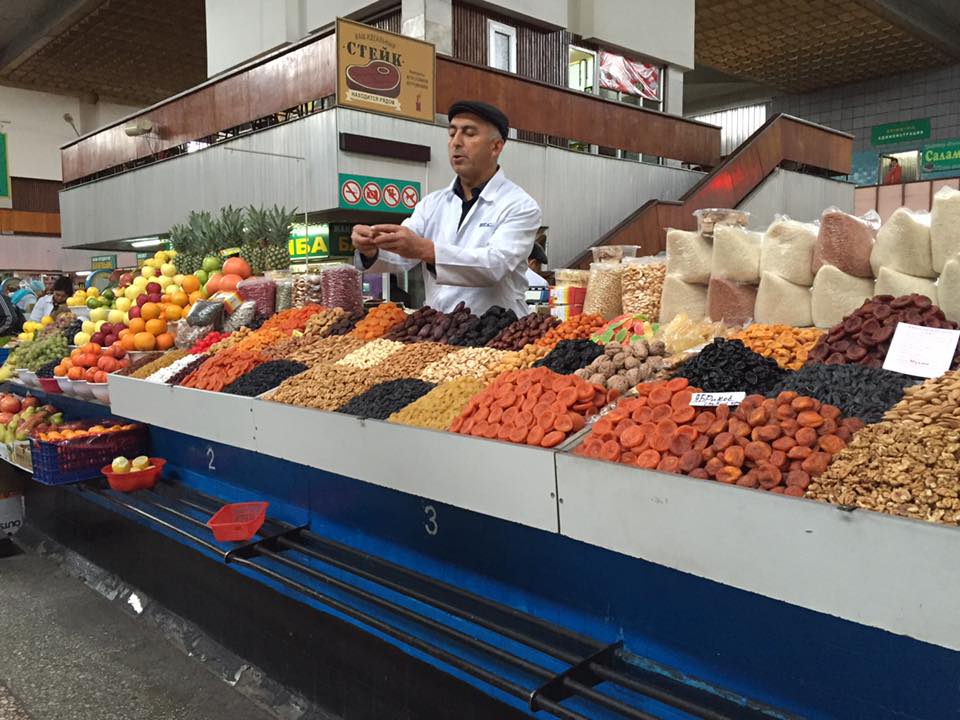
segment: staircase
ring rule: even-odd
[[[847,175],[851,171],[853,139],[851,135],[784,114],[778,114],[770,119],[739,147],[677,201],[649,200],[598,240],[594,245],[638,245],[641,255],[653,255],[665,249],[666,228],[691,230],[696,228],[695,210],[706,208],[735,208],[746,198],[778,167],[821,176]],[[587,269],[592,259],[592,247],[588,248],[570,263],[570,267]]]

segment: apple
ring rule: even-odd
[[[205,256],[202,262],[202,269],[209,273],[221,269],[221,263],[220,259],[214,256]]]
[[[132,304],[132,299],[125,297],[118,297],[115,303],[117,309],[123,312],[127,312],[130,308]]]
[[[144,293],[138,296],[136,300],[137,307],[142,307],[145,303],[149,301],[149,296]]]
[[[183,278],[186,276],[178,273],[173,276],[172,280],[174,284],[178,285],[182,285]]]
[[[157,273],[156,269],[150,265],[146,265],[141,268],[141,276],[148,279],[154,277]]]
[[[141,311],[139,305],[133,305],[128,312],[128,318],[133,319],[141,317]]]
[[[141,292],[145,289],[149,281],[146,277],[142,276],[137,276],[139,277],[134,278],[133,285],[139,288]]]
[[[105,344],[105,335],[101,332],[97,332],[91,336],[91,342],[95,343],[101,346]]]
[[[157,282],[149,282],[146,287],[146,291],[148,294],[159,293],[162,291],[162,286]]]
[[[105,336],[104,341],[105,345],[109,346],[118,341],[118,336],[112,333]]]
[[[106,321],[109,311],[106,307],[99,307],[91,310],[90,313],[90,319],[95,322]]]
[[[135,301],[136,297],[141,293],[141,289],[136,285],[131,285],[124,290],[124,297],[131,302]]]
[[[192,274],[200,281],[201,285],[205,285],[208,279],[209,279],[209,275],[207,271],[199,269]],[[182,282],[179,282],[178,285],[182,285]]]
[[[155,254],[153,259],[162,262],[160,263],[167,262],[168,258],[168,253],[163,250],[158,250]]]
[[[174,264],[168,263],[163,263],[160,268],[160,273],[165,276],[172,277],[177,274],[177,269]]]
[[[108,311],[108,318],[109,322],[116,324],[117,323],[122,323],[124,314],[124,311],[117,309]]]
[[[77,333],[76,333],[73,339],[73,344],[80,346],[85,344],[91,341],[91,334],[82,331]]]
[[[148,296],[148,301],[154,303],[159,303],[162,301],[162,297],[161,293],[150,293]]]
[[[119,285],[122,287],[130,285],[133,282],[134,278],[133,274],[129,272],[125,272],[119,276]]]
[[[94,322],[90,320],[83,320],[81,330],[86,333],[91,334],[96,331]]]
[[[158,282],[161,288],[164,289],[170,285],[174,283],[174,278],[166,276],[161,276],[158,278]]]

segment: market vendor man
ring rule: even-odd
[[[507,178],[498,163],[510,127],[506,116],[494,106],[473,100],[453,103],[448,112],[448,157],[456,177],[448,187],[425,196],[415,207],[412,216],[400,224],[354,225],[351,239],[357,251],[357,261],[364,271],[398,273],[422,267],[426,292],[426,305],[447,313],[462,301],[477,315],[496,305],[513,310],[521,317],[530,312],[525,302],[527,260],[542,220],[540,208],[527,193]]]

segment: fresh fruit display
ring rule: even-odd
[[[153,468],[151,461],[147,456],[142,455],[135,457],[132,461],[123,456],[115,457],[111,463],[111,468],[114,473],[120,474],[124,474],[132,472],[139,472]]]
[[[108,381],[107,375],[127,367],[129,363],[125,350],[119,341],[105,348],[96,343],[90,342],[76,348],[52,370],[55,377],[65,377],[71,380],[84,380],[95,383],[103,383]]]
[[[136,423],[123,423],[106,421],[102,423],[93,424],[88,427],[68,427],[56,430],[49,430],[37,433],[37,439],[44,442],[58,442],[66,440],[74,440],[85,439],[102,436],[107,436],[124,432],[136,430],[143,427]]]
[[[30,342],[21,344],[9,355],[6,364],[15,369],[23,368],[34,372],[41,367],[52,360],[58,360],[68,354],[67,342],[62,333],[54,333],[46,337]]]
[[[14,442],[26,440],[35,432],[42,433],[54,428],[61,426],[64,422],[63,414],[53,405],[41,405],[36,397],[29,395],[23,398],[13,394],[1,394],[0,399],[0,441],[8,445]]]

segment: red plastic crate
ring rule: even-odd
[[[213,515],[207,523],[217,541],[222,542],[245,542],[253,538],[264,523],[269,502],[245,502],[225,505]]]

